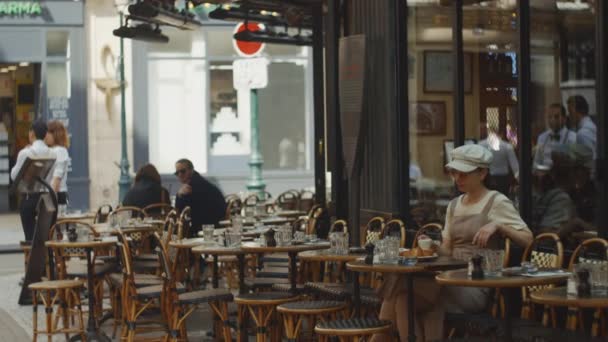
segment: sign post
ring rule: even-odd
[[[264,43],[254,42],[245,42],[234,39],[233,45],[238,54],[246,58],[240,59],[233,62],[233,85],[236,90],[250,90],[250,95],[251,113],[250,117],[251,125],[251,150],[250,159],[248,163],[250,170],[250,175],[246,186],[248,191],[257,193],[259,198],[263,198],[266,186],[262,176],[263,157],[260,149],[259,122],[258,89],[262,89],[267,86],[268,80],[267,59],[255,57],[259,55],[264,47]],[[251,23],[247,23],[247,28],[244,23],[239,23],[235,29],[235,33],[240,32],[246,29],[253,31],[262,29],[261,24]]]

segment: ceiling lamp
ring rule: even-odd
[[[556,6],[558,10],[567,11],[579,11],[587,10],[591,9],[589,3],[583,2],[580,0],[576,0],[574,1],[558,1],[556,2]]]
[[[7,73],[8,72],[8,68],[1,68],[0,71],[0,73]]]
[[[165,35],[163,35],[161,30],[158,27],[154,28],[150,24],[144,23],[132,27],[126,26],[122,26],[114,30],[113,34],[118,37],[149,42],[158,43],[167,43],[170,39]]]
[[[152,0],[144,0],[128,6],[129,14],[135,19],[140,19],[153,22],[159,24],[172,26],[184,30],[195,30],[202,26],[201,22],[195,19],[195,15],[185,10],[181,10],[181,11],[174,7],[164,6],[161,2]]]
[[[10,71],[15,71],[17,70],[17,66],[13,65],[9,66],[6,68]]]
[[[268,11],[261,11],[257,12],[235,7],[231,7],[227,9],[221,6],[219,6],[209,13],[209,17],[213,19],[240,22],[249,20],[273,26],[281,26],[290,25],[286,19],[281,17],[280,13],[275,11],[272,12]],[[312,22],[309,17],[302,17],[299,21],[297,26],[305,28],[312,28]]]
[[[313,45],[313,41],[312,36],[307,36],[299,35],[291,36],[284,32],[278,33],[273,32],[265,30],[266,31],[251,31],[247,29],[242,31],[235,34],[234,37],[236,40],[256,42],[261,42],[277,44],[294,45],[302,46]]]
[[[29,66],[29,62],[22,62],[20,63],[19,64],[20,67],[25,67]]]

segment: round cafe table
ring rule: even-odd
[[[293,210],[280,210],[275,212],[274,211],[273,215],[281,217],[285,217],[295,219],[293,220],[300,218],[298,217],[305,216],[307,213],[305,211]]]
[[[92,254],[93,250],[106,249],[116,245],[117,241],[115,238],[106,238],[101,240],[79,241],[72,242],[68,241],[49,240],[45,244],[46,246],[52,248],[82,248],[86,250],[87,266],[87,287],[90,294],[88,300],[89,314],[87,326],[87,341],[111,341],[111,339],[98,329],[97,319],[95,316],[95,296],[92,295],[94,287],[93,281],[94,277],[94,266],[92,262]],[[79,338],[80,334],[74,337]]]
[[[599,294],[593,291],[589,297],[568,296],[566,287],[557,287],[536,291],[531,293],[531,301],[535,303],[553,306],[562,306],[570,308],[583,309],[601,309],[595,311],[593,321],[591,332],[593,337],[599,336],[601,334],[600,329],[600,322],[601,312],[600,310],[608,307],[608,294]],[[567,328],[576,331],[576,318],[577,310],[568,310]]]
[[[513,276],[505,276],[501,275],[491,276],[487,276],[482,279],[472,279],[468,274],[468,270],[459,270],[440,273],[435,277],[438,284],[446,286],[476,287],[491,288],[518,288],[530,286],[536,286],[556,284],[565,281],[569,275],[568,273],[554,275],[540,276],[525,276],[521,275]],[[504,319],[505,331],[505,341],[512,341],[512,319],[510,315],[506,314]],[[513,300],[510,296],[509,290],[505,294],[505,311],[508,313],[510,312],[509,308]]]
[[[337,254],[332,252],[328,249],[322,250],[316,250],[306,251],[299,254],[298,257],[302,262],[328,262],[345,263],[350,261],[354,261],[360,258],[365,257],[365,253],[359,253]],[[326,266],[323,275],[323,282],[327,282],[331,279],[330,269]],[[317,279],[313,279],[313,281],[318,281],[318,275],[316,271],[313,277],[317,277]]]
[[[176,248],[176,254],[175,261],[173,264],[173,272],[176,276],[177,282],[183,282],[188,269],[191,269],[189,263],[189,259],[191,248],[204,244],[206,240],[202,238],[188,238],[186,239],[174,240],[169,242],[169,247]],[[194,264],[192,265],[191,280],[192,284],[195,288],[198,285],[200,274],[200,262],[199,258],[194,258]]]
[[[289,269],[290,287],[290,292],[295,293],[297,292],[297,275],[296,268],[297,270],[296,259],[298,253],[311,250],[315,250],[328,249],[330,246],[329,242],[325,241],[321,241],[313,243],[291,244],[283,246],[276,246],[272,247],[268,246],[263,246],[255,242],[246,242],[242,243],[241,248],[244,252],[251,253],[288,253],[290,265]]]
[[[68,213],[61,215],[57,217],[57,220],[80,220],[85,221],[90,220],[94,220],[96,216],[96,214],[91,212],[83,212],[79,213]]]
[[[244,280],[245,280],[245,252],[239,247],[227,247],[214,243],[206,243],[192,248],[191,253],[197,256],[196,260],[202,258],[204,254],[212,255],[213,259],[213,263],[212,284],[213,288],[217,288],[219,285],[219,271],[218,260],[219,256],[236,256],[238,262],[239,284],[239,293],[243,294],[247,292]]]
[[[439,257],[433,261],[423,262],[419,262],[414,265],[382,264],[367,264],[363,261],[355,261],[347,262],[347,269],[356,272],[372,272],[392,274],[398,274],[404,276],[406,280],[408,311],[408,342],[416,342],[415,327],[414,297],[413,284],[414,278],[419,275],[431,272],[435,272],[458,269],[467,267],[469,263],[448,257]],[[358,316],[360,312],[360,289],[359,278],[356,274],[354,277],[354,297],[355,315]]]

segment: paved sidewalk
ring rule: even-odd
[[[10,213],[8,214],[0,214],[0,252],[13,251],[19,251],[19,242],[24,239],[23,230],[22,230],[20,218],[18,213]]]

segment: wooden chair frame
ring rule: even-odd
[[[563,245],[558,235],[553,233],[544,233],[535,237],[533,241],[526,247],[522,257],[522,262],[527,262],[532,257],[532,253],[539,244],[544,241],[554,242],[555,246],[555,255],[550,265],[538,265],[540,266],[557,268],[561,268],[564,256]],[[535,315],[535,307],[530,298],[530,293],[539,289],[536,287],[522,287],[522,301],[521,318],[526,319],[532,319]],[[549,307],[545,306],[543,317],[543,323],[548,325],[549,315],[551,315],[553,324],[555,325],[555,311],[552,307],[549,313]],[[551,286],[546,286],[542,288],[553,287]]]
[[[389,221],[384,225],[384,229],[382,234],[382,238],[386,237],[390,233],[393,226],[397,226],[399,230],[400,234],[400,247],[405,249],[407,236],[406,235],[406,229],[405,225],[403,221],[399,219],[393,219]]]
[[[441,240],[442,235],[443,227],[441,224],[437,223],[428,223],[424,225],[415,233],[414,239],[412,243],[412,248],[416,248],[418,245],[418,239],[420,235],[428,235],[429,230],[430,231],[438,231],[438,235]]]
[[[164,220],[168,214],[170,212],[175,209],[169,204],[167,203],[155,203],[147,206],[142,209],[142,210],[144,217],[149,217],[162,219]],[[155,211],[160,211],[160,214],[156,214]]]
[[[107,222],[107,219],[109,215],[113,210],[112,206],[109,204],[104,204],[99,207],[96,213],[93,223],[103,223]],[[103,210],[105,209],[103,208],[108,208],[107,212]]]

